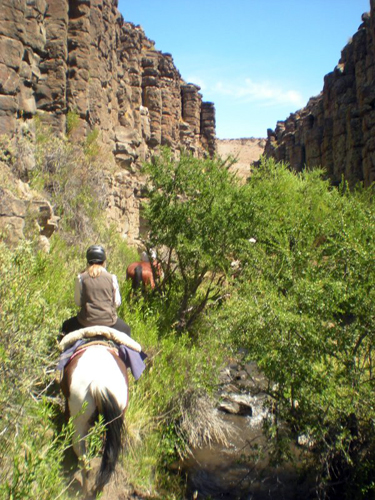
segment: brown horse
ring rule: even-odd
[[[152,290],[155,288],[155,284],[154,273],[155,271],[156,276],[161,276],[161,268],[159,263],[156,260],[152,262],[152,266],[150,262],[140,261],[134,262],[129,265],[126,271],[126,278],[132,280],[132,286],[133,290],[137,290],[143,283],[143,287],[150,286]]]
[[[74,433],[73,448],[78,458],[82,463],[82,480],[84,495],[88,494],[85,457],[86,450],[85,443],[85,438],[98,415],[102,414],[106,428],[101,464],[96,479],[95,492],[100,492],[108,481],[115,469],[121,447],[123,431],[123,420],[128,401],[128,382],[126,366],[118,356],[117,351],[104,345],[92,345],[77,352],[65,368],[61,385],[62,391],[66,399],[66,408],[67,416],[73,417]]]

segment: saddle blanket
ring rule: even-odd
[[[101,337],[113,342],[118,350],[120,359],[125,363],[126,367],[130,369],[136,381],[139,379],[145,368],[144,360],[148,357],[142,350],[140,345],[124,333],[109,327],[97,326],[95,327],[88,327],[72,332],[64,337],[60,343],[60,349],[64,351],[60,356],[56,369],[62,374],[64,368],[68,363],[71,357],[78,348],[92,341],[97,337]]]

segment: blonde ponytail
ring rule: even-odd
[[[90,277],[95,278],[101,275],[104,265],[95,263],[88,266],[87,271]]]

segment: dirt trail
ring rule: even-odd
[[[128,479],[124,467],[119,463],[114,474],[108,484],[105,486],[103,491],[100,496],[100,500],[151,500],[151,497],[141,496],[136,492],[132,486],[128,484]],[[70,478],[71,484],[69,488],[69,492],[72,498],[83,498],[82,491],[82,477],[77,465],[74,467],[73,463],[76,460],[71,458],[71,467],[75,468],[75,469]],[[88,473],[88,485],[89,493],[93,491],[95,483],[95,478],[100,466],[100,458],[95,458],[90,464],[90,470]],[[96,497],[92,495],[87,497],[85,500],[94,500]]]

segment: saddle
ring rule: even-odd
[[[104,326],[96,326],[79,329],[68,334],[59,342],[59,347],[62,352],[58,361],[56,378],[59,383],[62,377],[64,368],[78,352],[92,345],[103,345],[114,350],[119,357],[132,372],[135,379],[138,380],[145,368],[144,360],[147,356],[143,352],[141,346],[128,335],[113,328]]]
[[[95,326],[91,327],[86,327],[72,332],[68,334],[60,341],[59,346],[60,350],[64,352],[65,351],[79,340],[83,339],[104,338],[117,344],[125,346],[137,352],[141,352],[142,349],[139,343],[134,340],[128,335],[113,328],[105,326]]]

